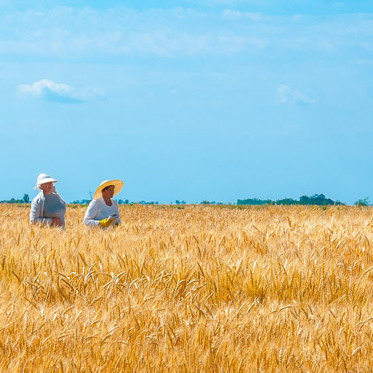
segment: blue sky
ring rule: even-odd
[[[350,203],[365,197],[373,198],[373,149],[371,143],[373,131],[373,5],[371,1],[283,0],[226,0],[142,1],[140,5],[133,1],[41,1],[37,2],[0,0],[0,130],[2,146],[0,200],[36,193],[33,188],[38,173],[45,172],[58,179],[57,189],[66,201],[87,198],[103,179],[122,178],[126,185],[117,198],[171,203],[177,199],[192,203],[204,200],[230,202],[246,198],[280,198],[323,193],[328,197]]]

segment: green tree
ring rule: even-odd
[[[363,199],[360,199],[357,201],[355,203],[356,206],[369,206],[369,197],[367,197]]]

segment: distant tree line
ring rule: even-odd
[[[127,199],[124,200],[120,199],[116,201],[118,202],[117,203],[121,205],[122,204],[134,204],[134,203],[147,205],[158,204],[158,202],[157,201],[153,202],[142,201],[136,202],[131,202]],[[73,204],[78,204],[85,205],[89,204],[91,200],[84,199],[80,200],[76,200],[70,203]]]
[[[245,200],[237,199],[237,205],[296,205],[318,205],[322,206],[331,205],[346,205],[339,201],[333,201],[332,199],[326,198],[324,194],[315,194],[311,196],[305,196],[307,195],[302,196],[297,200],[291,198],[287,198],[276,200],[262,200],[254,198],[252,199],[243,199]]]
[[[338,201],[334,201],[323,194],[315,194],[311,196],[301,196],[298,200],[290,198],[287,198],[275,200],[266,199],[264,200],[255,198],[243,199],[237,199],[237,205],[278,205],[318,205],[322,206],[335,205],[345,205],[345,203]],[[116,203],[123,205],[129,204],[158,205],[159,201],[153,201],[149,202],[144,200],[136,202],[131,202],[127,199],[124,200],[120,199]],[[6,200],[0,201],[0,203],[15,203],[19,204],[24,203],[30,203],[30,199],[28,194],[24,194],[22,199],[11,198],[10,200]],[[207,205],[234,205],[234,203],[227,203],[204,200],[198,204]],[[369,200],[368,196],[364,199],[360,199],[354,203],[357,206],[370,206]],[[91,200],[85,199],[77,200],[70,203],[73,204],[88,205]],[[175,200],[177,201],[173,202],[177,205],[185,205],[186,201]]]
[[[360,199],[357,201],[355,203],[356,206],[369,206],[369,198],[367,197],[363,199]]]
[[[73,204],[78,204],[85,205],[89,204],[90,200],[84,199],[80,199],[82,200],[75,200],[72,202],[70,203]]]
[[[18,199],[12,198],[10,200],[6,200],[0,201],[0,203],[18,203],[16,204],[23,203],[30,203],[30,199],[28,194],[24,194],[23,198],[22,199]]]

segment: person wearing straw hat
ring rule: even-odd
[[[54,226],[63,228],[65,224],[66,203],[62,199],[56,191],[54,184],[57,180],[44,173],[38,175],[35,189],[39,189],[39,193],[33,200],[31,204],[30,219],[31,224],[40,223],[44,225]]]
[[[101,183],[94,193],[93,199],[90,203],[84,217],[84,224],[88,226],[99,226],[102,228],[106,228],[118,225],[121,223],[117,201],[111,199],[120,192],[124,184],[122,180],[114,179],[116,180],[106,180]]]

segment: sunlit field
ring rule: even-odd
[[[29,207],[1,204],[0,209],[0,372],[367,372],[373,370],[373,212],[372,208],[279,206],[239,208],[232,206],[120,206],[122,225],[113,230],[87,229],[82,222],[86,207],[68,207],[65,230],[29,225]]]

